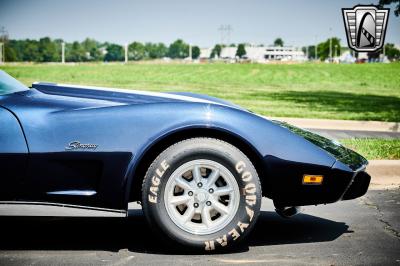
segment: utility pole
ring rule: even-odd
[[[189,44],[189,59],[192,60],[192,46],[193,45]]]
[[[61,53],[62,60],[62,64],[65,64],[65,43],[63,42],[61,43],[62,51],[62,55]]]
[[[318,37],[316,34],[315,39],[315,60],[319,59],[318,58],[318,50],[317,45],[318,47],[318,40],[317,42]]]
[[[124,49],[125,47],[125,63],[128,63],[128,44],[125,44]]]
[[[0,42],[0,64],[4,63],[3,62],[3,44],[4,43]]]
[[[332,36],[331,31],[332,33],[332,28],[329,28],[330,34],[330,39],[329,54],[329,61],[332,62]]]

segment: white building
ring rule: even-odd
[[[281,61],[303,61],[307,60],[306,56],[302,50],[294,47],[276,47],[268,46],[270,47],[250,46],[245,46],[246,55],[242,58],[250,60],[253,62],[263,62],[280,60]],[[236,55],[237,47],[223,47],[219,59],[226,60],[233,60],[238,59]],[[210,57],[213,48],[201,48],[200,58],[206,59]]]
[[[236,57],[236,55],[237,47],[226,47],[222,48],[220,56],[221,59],[235,59]]]
[[[266,47],[265,54],[265,59],[270,60],[292,61],[303,61],[307,60],[305,53],[301,50],[301,49],[293,47]]]
[[[199,59],[206,59],[210,58],[212,50],[212,48],[200,48],[200,52]]]

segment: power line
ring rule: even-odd
[[[221,25],[218,29],[219,33],[220,31],[221,44],[229,45],[231,36],[231,31],[232,33],[233,29],[231,25],[227,24],[228,25]]]

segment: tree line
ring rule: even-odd
[[[29,39],[21,40],[9,40],[3,37],[0,41],[4,43],[4,53],[6,62],[61,62],[62,39],[53,39],[46,37],[36,40]],[[68,62],[123,61],[125,57],[124,47],[115,43],[103,42],[99,42],[93,39],[88,38],[83,41],[65,42],[65,61]],[[179,38],[168,46],[163,43],[143,43],[135,41],[128,45],[128,60],[134,61],[154,59],[158,59],[166,57],[174,59],[183,59],[189,57],[189,44]],[[340,39],[336,38],[332,38],[317,44],[316,50],[314,45],[302,48],[305,53],[308,49],[308,58],[315,59],[315,51],[317,50],[317,59],[324,60],[330,56],[330,43],[332,39],[332,56],[340,56]],[[400,51],[392,44],[385,44],[385,52],[389,59],[400,59]],[[245,47],[250,44],[241,43],[243,44],[230,44],[229,47],[236,47],[236,54],[237,58],[242,58],[246,56],[246,51]],[[220,57],[222,49],[228,45],[216,44],[211,51],[210,58]],[[191,46],[191,55],[192,59],[197,59],[200,55],[200,48],[197,46]],[[276,38],[273,44],[275,46],[284,46],[284,41],[280,38]]]
[[[341,52],[340,39],[335,37],[329,39],[316,45],[307,46],[302,48],[303,53],[308,53],[308,59],[315,59],[317,54],[317,59],[324,61],[326,59],[330,57],[330,51],[332,56],[333,57],[340,56]],[[386,43],[384,49],[385,56],[390,60],[400,60],[400,51],[395,45],[391,43]],[[367,53],[369,58],[378,58],[383,51],[383,49],[376,52]],[[332,51],[329,50],[332,49]]]
[[[26,40],[5,40],[4,51],[6,61],[11,62],[29,61],[34,62],[57,62],[61,61],[62,46],[63,40],[59,39],[53,39],[45,37],[38,40],[24,39]],[[70,62],[110,61],[123,61],[125,56],[124,47],[118,44],[106,42],[102,43],[92,39],[88,38],[81,42],[76,41],[71,43],[65,41],[65,61]],[[153,43],[149,42],[145,43],[137,42],[133,42],[128,45],[128,60],[139,60],[154,59],[168,57],[173,59],[182,58],[187,58],[189,55],[189,45],[179,38],[168,46],[162,43]],[[200,48],[194,45],[191,49],[193,59],[199,58],[200,53]]]

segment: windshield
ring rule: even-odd
[[[1,70],[0,71],[0,95],[10,94],[13,93],[23,91],[30,89],[9,75],[5,72]]]

